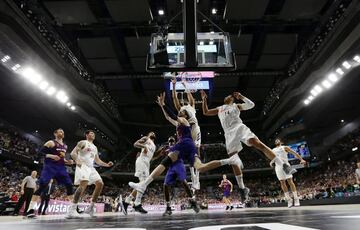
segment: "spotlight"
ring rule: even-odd
[[[217,14],[217,9],[216,8],[212,8],[211,12],[213,15]]]
[[[333,85],[327,80],[324,80],[322,83],[323,86],[328,89],[329,88]]]
[[[204,41],[200,41],[199,45],[200,43],[200,45],[204,45]]]
[[[14,71],[18,70],[21,66],[18,64],[15,65],[10,68]]]
[[[75,109],[75,106],[71,106],[70,109],[74,111],[75,111],[76,107]]]
[[[334,82],[338,81],[338,78],[336,74],[332,73],[330,75],[329,73],[328,79],[332,82]]]
[[[323,91],[322,87],[318,85],[317,84],[314,88],[315,91],[319,94]]]
[[[308,98],[309,101],[312,101],[314,98],[314,96],[310,95]]]
[[[6,55],[0,60],[4,63],[11,59],[10,56]]]
[[[342,67],[343,65],[346,69],[350,69],[351,67],[351,65],[346,61],[345,60],[342,64]]]
[[[344,122],[343,118],[342,120],[340,120],[341,123],[345,123]]]
[[[55,88],[51,86],[51,87],[48,88],[46,92],[49,96],[51,96],[56,92],[56,88]]]
[[[49,85],[50,84],[46,81],[42,81],[39,85],[39,87],[40,89],[45,91]]]
[[[360,56],[356,55],[353,59],[355,61],[359,63],[360,63]]]
[[[71,103],[69,102],[68,101],[66,105],[69,107],[71,106]]]
[[[339,75],[343,75],[344,73],[344,72],[341,68],[337,68],[336,71]]]
[[[37,73],[31,68],[26,68],[21,74],[32,83],[34,84],[38,84],[41,81],[42,77],[42,76]]]
[[[210,31],[210,34],[214,34],[215,33],[212,29],[212,31]]]
[[[354,151],[358,150],[358,147],[354,147],[353,149],[352,147],[352,151]]]
[[[69,98],[68,97],[64,91],[60,90],[56,95],[56,97],[61,103],[65,103],[67,102]]]
[[[304,99],[304,104],[307,105],[311,102],[307,99],[305,101]]]
[[[214,41],[209,41],[209,45],[213,45],[214,43]]]
[[[160,16],[164,15],[164,10],[160,9],[159,11],[158,9],[158,13]]]

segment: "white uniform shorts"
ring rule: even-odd
[[[88,185],[94,184],[97,181],[102,180],[102,178],[94,167],[90,167],[84,164],[83,164],[80,166],[82,167],[76,166],[74,183],[75,185],[79,185],[81,181],[88,181]]]
[[[195,124],[193,125],[192,126],[192,131],[191,129],[192,136],[192,140],[193,138],[196,147],[200,147],[201,145],[201,133],[199,125]]]
[[[232,128],[233,129],[226,130],[225,134],[225,138],[226,146],[228,154],[238,152],[239,152],[243,149],[241,142],[245,143],[247,146],[251,146],[248,141],[252,138],[257,138],[257,137],[245,124],[241,123]]]
[[[135,168],[135,172],[134,176],[139,178],[139,181],[143,181],[144,180],[149,176],[150,172],[150,166],[149,161],[141,157],[139,157],[136,159]]]
[[[276,165],[275,168],[276,175],[279,181],[282,180],[286,180],[294,177],[293,176],[292,174],[286,174],[285,171],[284,171],[282,166],[280,166]]]

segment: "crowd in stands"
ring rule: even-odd
[[[14,154],[20,155],[26,158],[29,158],[34,160],[37,159],[37,151],[38,147],[37,144],[26,138],[19,133],[16,129],[3,126],[0,126],[0,148],[2,151],[4,150]]]

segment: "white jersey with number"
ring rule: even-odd
[[[285,163],[288,163],[288,154],[285,149],[285,146],[281,146],[274,148],[273,151],[276,155],[278,157]]]
[[[146,178],[149,175],[150,171],[150,165],[151,159],[152,159],[156,149],[156,147],[153,141],[149,138],[148,138],[144,144],[147,148],[148,150],[146,153],[144,148],[143,150],[142,148],[140,155],[137,159],[135,165],[135,176],[140,178],[141,180]]]
[[[242,146],[241,142],[245,143],[246,145],[251,146],[249,142],[250,138],[258,138],[242,121],[240,117],[240,111],[236,103],[234,103],[230,105],[223,105],[218,108],[218,116],[224,131],[226,146],[228,154],[238,153],[242,150]]]
[[[240,111],[236,103],[234,103],[230,105],[226,105],[226,104],[219,107],[218,108],[218,116],[220,120],[222,126],[225,133],[229,130],[230,130],[236,126],[242,124],[242,121],[240,117]]]
[[[77,164],[75,171],[74,185],[78,185],[83,181],[88,181],[89,185],[93,184],[97,181],[101,181],[102,180],[99,174],[94,167],[94,164],[95,158],[98,153],[97,147],[92,143],[86,140],[82,141],[84,145],[82,149],[78,152],[78,160],[81,165],[80,168]]]
[[[81,163],[86,165],[89,167],[94,167],[94,163],[95,157],[98,153],[98,150],[96,146],[92,143],[86,140],[83,141],[84,146],[78,153],[78,159]]]
[[[198,124],[198,121],[196,117],[196,112],[195,108],[190,105],[185,105],[180,108],[180,111],[186,110],[189,115],[189,119],[188,120],[191,126],[192,130],[191,129],[192,135],[192,139],[193,139],[196,146],[196,147],[200,147],[201,145],[201,132],[200,128]]]

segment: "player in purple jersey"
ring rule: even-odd
[[[182,159],[178,159],[178,160],[174,162],[170,165],[166,175],[165,177],[164,186],[164,194],[166,202],[166,209],[164,213],[163,212],[163,216],[169,215],[173,214],[172,213],[170,202],[170,187],[175,185],[176,181],[177,180],[181,182],[185,190],[185,191],[190,199],[193,199],[193,195],[189,185],[188,184],[186,180],[186,171],[185,167],[184,162]],[[168,138],[168,143],[170,148],[175,145],[175,138],[173,137]],[[200,209],[194,209],[197,213]],[[197,206],[194,207],[197,208]]]
[[[230,194],[233,190],[233,185],[227,178],[225,174],[223,175],[223,179],[220,184],[219,187],[223,189],[223,200],[226,205],[226,210],[232,210],[233,208],[233,207],[229,198],[230,196]]]
[[[157,98],[157,102],[162,109],[164,114],[169,121],[177,127],[177,132],[178,142],[173,146],[169,150],[169,154],[162,160],[161,164],[156,167],[152,172],[143,182],[137,183],[129,182],[129,186],[135,189],[139,192],[144,193],[148,185],[156,178],[162,174],[168,166],[180,159],[188,162],[190,166],[194,166],[199,172],[203,172],[220,167],[221,166],[230,164],[230,159],[218,160],[212,161],[205,164],[201,163],[200,159],[197,156],[197,150],[193,141],[191,133],[191,126],[187,120],[188,116],[185,110],[179,112],[178,116],[175,115],[170,108],[165,105],[165,93],[163,93]],[[194,209],[197,207],[196,201],[191,199],[191,204]]]
[[[57,183],[66,187],[67,195],[72,197],[73,193],[73,186],[72,181],[66,169],[65,164],[72,165],[74,162],[71,160],[66,160],[65,156],[67,149],[67,145],[63,143],[64,134],[63,130],[59,128],[54,131],[55,140],[48,140],[40,150],[40,153],[45,156],[44,164],[39,181],[39,188],[35,192],[32,198],[29,209],[26,215],[30,218],[35,217],[35,212],[34,208],[37,202],[40,198],[40,194],[45,190],[51,179],[56,179]]]

